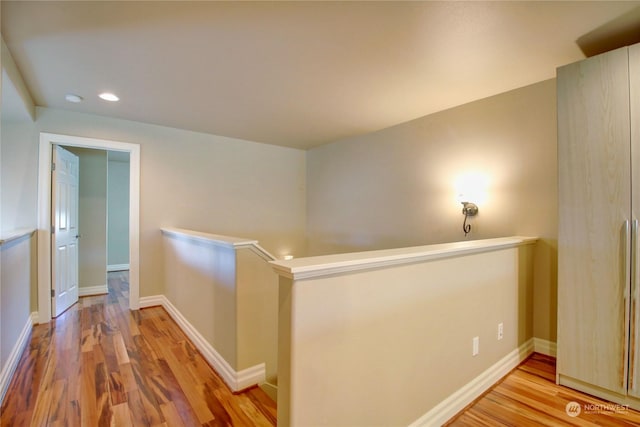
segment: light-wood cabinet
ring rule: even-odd
[[[558,111],[559,223],[558,250],[558,346],[557,377],[559,383],[620,403],[640,408],[640,383],[640,296],[639,285],[640,267],[638,219],[640,215],[640,45],[619,49],[559,68],[557,76]]]

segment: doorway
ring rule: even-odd
[[[79,196],[76,204],[79,231],[74,232],[77,236],[77,293],[79,297],[104,294],[108,293],[108,272],[129,270],[129,175],[130,169],[128,152],[112,151],[82,147],[56,146],[77,156],[79,165]],[[66,276],[52,275],[55,280],[56,296]],[[58,259],[58,251],[54,251],[52,260],[54,271],[58,272],[56,265],[69,258]],[[58,229],[52,236],[52,240],[58,240]],[[54,304],[52,316],[59,312]],[[56,166],[52,174],[57,174],[60,168]],[[56,214],[59,210],[54,210],[52,214]]]
[[[107,193],[106,232],[107,272],[129,271],[129,170],[129,153],[108,151],[107,156]]]
[[[51,176],[50,169],[53,145],[60,145],[70,147],[88,148],[127,153],[129,157],[129,279],[130,283],[129,298],[129,309],[134,310],[139,308],[139,196],[140,146],[136,144],[90,138],[44,133],[40,133],[39,160],[38,207],[38,323],[45,323],[51,320],[51,223]]]

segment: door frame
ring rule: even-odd
[[[129,294],[129,309],[134,310],[139,309],[139,211],[140,189],[140,145],[115,141],[40,132],[38,176],[38,228],[37,232],[38,264],[38,323],[48,323],[51,319],[51,289],[52,283],[51,276],[52,272],[51,263],[51,175],[52,149],[53,145],[57,145],[126,152],[130,153],[130,175],[129,238],[130,246],[129,250],[130,260],[129,281],[130,285]]]

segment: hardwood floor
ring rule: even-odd
[[[276,405],[260,388],[254,388],[239,394],[233,394],[197,351],[164,309],[157,307],[132,312],[128,310],[128,282],[126,273],[109,273],[109,295],[80,298],[79,302],[49,324],[35,326],[28,346],[23,354],[0,410],[0,426],[99,426],[165,426],[169,427],[214,426],[276,426]],[[555,358],[535,354],[449,422],[445,426],[640,426],[640,413],[623,407],[608,406],[606,402],[555,384]],[[578,403],[582,413],[571,418],[565,410],[570,401]]]
[[[260,389],[256,387],[235,396],[206,362],[162,307],[154,307],[132,312],[128,310],[128,277],[126,273],[109,273],[109,295],[82,298],[66,312],[50,323],[35,326],[28,346],[22,356],[1,408],[0,426],[169,426],[276,426],[276,404]]]
[[[640,412],[607,403],[601,400],[555,384],[555,359],[536,353],[483,395],[471,405],[451,420],[445,425],[449,427],[472,426],[516,426],[520,427],[557,426],[640,426]],[[580,404],[580,413],[574,417],[568,416],[566,408],[571,401]]]

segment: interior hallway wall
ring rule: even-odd
[[[555,79],[546,81],[427,116],[370,134],[346,139],[310,150],[307,154],[307,229],[310,255],[367,250],[516,235],[537,236],[541,239],[536,249],[533,305],[528,334],[551,341],[556,340],[557,236],[557,178],[556,93]],[[456,180],[469,173],[476,175],[475,184],[483,184],[478,216],[471,219],[471,233],[465,237],[462,231],[463,217],[457,195]]]
[[[29,188],[30,180],[29,172],[24,170],[25,165],[30,170],[31,160],[37,165],[37,152],[32,160],[28,151],[15,148],[31,140],[33,125],[32,121],[35,108],[18,70],[4,42],[0,36],[1,47],[0,64],[1,75],[0,83],[0,236],[4,238],[20,229],[34,228],[30,216],[23,218],[19,213],[30,209],[35,210],[35,201],[21,193],[23,189]],[[8,375],[15,366],[12,355],[21,350],[23,333],[27,332],[32,320],[31,313],[36,306],[35,291],[37,284],[36,245],[34,236],[25,237],[0,245],[0,397],[4,394],[8,385]],[[8,101],[16,104],[9,106]]]
[[[36,284],[36,239],[34,235],[29,235],[0,246],[0,279],[1,283],[0,292],[0,372],[5,367],[12,352],[15,348],[22,330],[30,323],[30,315],[32,311],[30,304],[30,293]]]
[[[5,235],[19,229],[37,229],[36,217],[32,214],[37,210],[37,200],[30,193],[36,190],[36,183],[30,171],[37,168],[38,158],[37,147],[31,147],[29,143],[35,136],[33,123],[29,121],[12,121],[2,120],[0,124],[1,132],[0,144],[2,152],[2,157],[0,162],[1,188],[0,196],[1,224],[1,234]],[[33,259],[30,283],[32,289],[25,295],[30,312],[37,311],[37,264],[35,260],[35,242],[34,244]],[[19,300],[7,300],[6,304],[16,304],[21,306],[26,302]],[[0,288],[10,286],[20,286],[20,284],[1,283]],[[17,323],[22,322],[24,319],[12,319]]]
[[[118,157],[114,158],[114,153],[108,151],[107,190],[107,264],[109,270],[124,269],[128,268],[129,262],[129,193],[130,163],[127,161],[120,160],[121,153],[116,153]]]
[[[24,172],[25,182],[23,189],[24,207],[18,214],[28,224],[37,225],[37,157],[40,132],[73,135],[141,144],[140,256],[140,296],[164,294],[164,278],[158,266],[162,264],[163,257],[160,227],[171,226],[219,234],[259,239],[261,245],[276,256],[291,254],[299,255],[305,251],[305,222],[306,178],[305,151],[125,120],[39,107],[36,111],[36,123],[27,131],[28,140],[15,143],[11,148],[16,169]]]
[[[38,158],[38,147],[31,142],[38,137],[31,121],[5,121],[1,122],[1,142],[2,156],[0,167],[2,190],[0,201],[2,222],[1,223],[2,233],[6,233],[16,229],[25,228],[35,229],[37,225],[37,177],[33,177],[33,171],[37,170]]]

